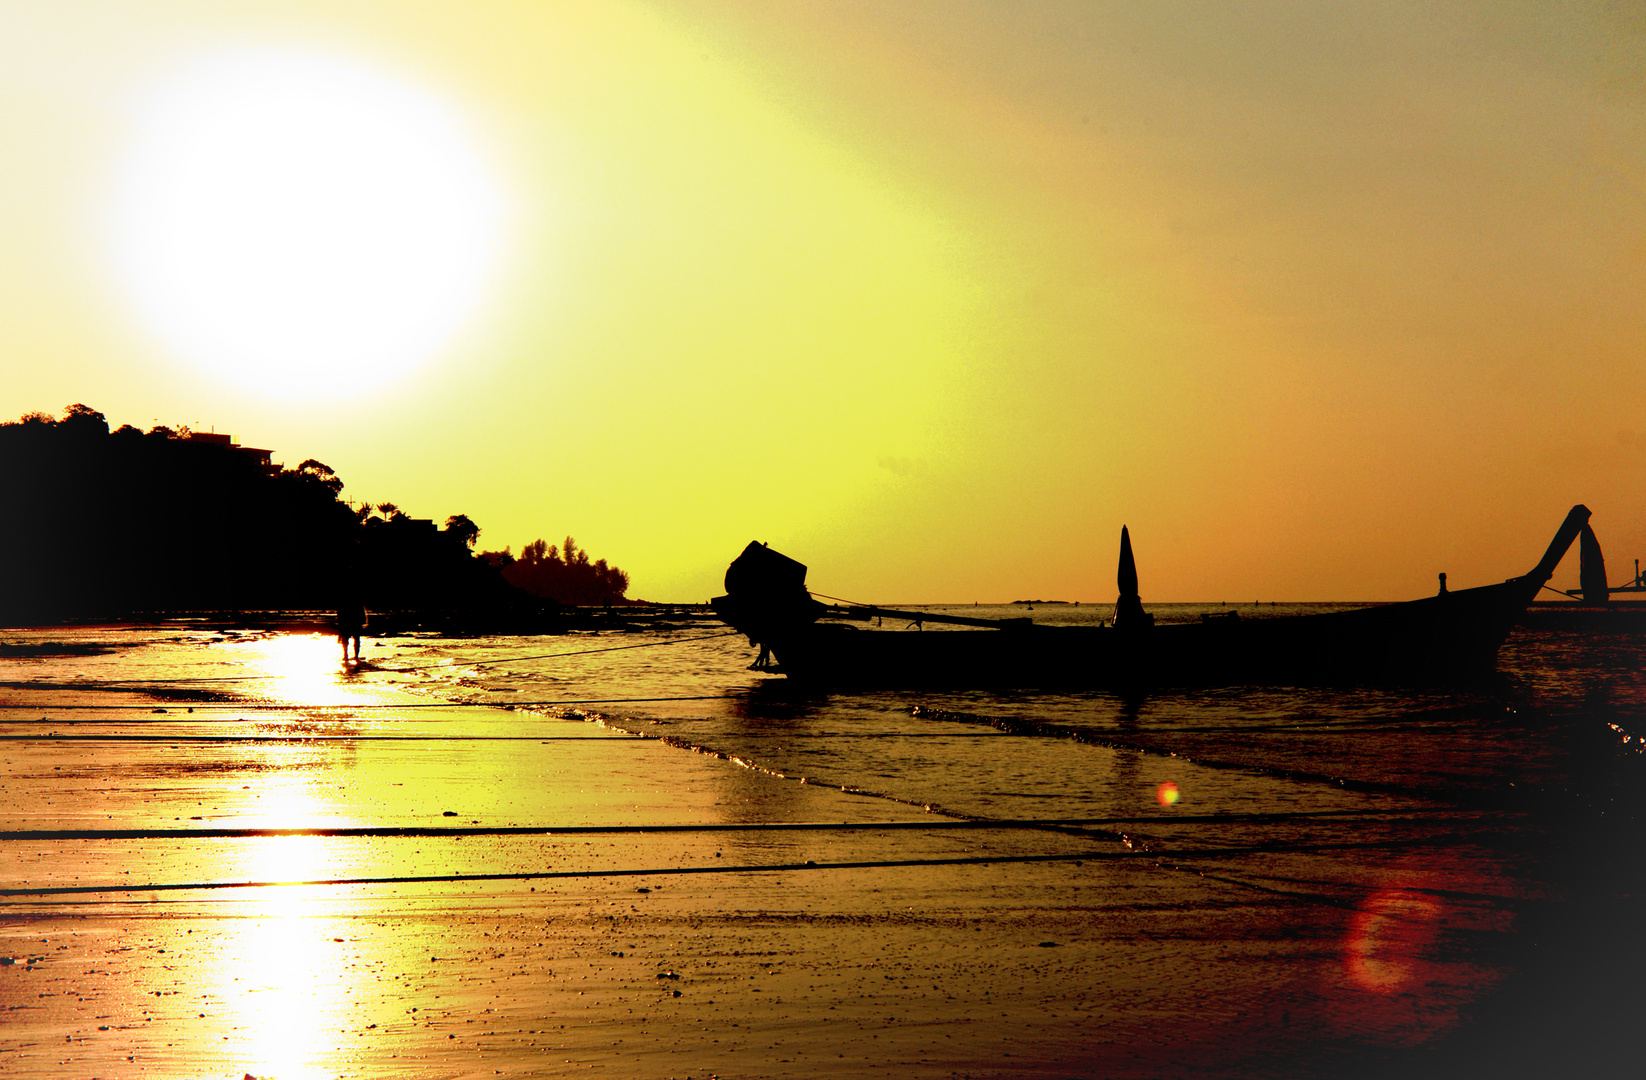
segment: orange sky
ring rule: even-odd
[[[489,548],[567,535],[628,571],[641,598],[705,600],[742,544],[758,537],[811,565],[813,588],[860,600],[1111,599],[1119,527],[1131,526],[1145,600],[1394,599],[1502,579],[1530,568],[1571,503],[1589,504],[1616,582],[1646,549],[1646,365],[1641,350],[1646,262],[1646,18],[1620,6],[986,3],[750,3],[65,3],[0,5],[0,323],[7,333],[0,416],[87,402],[119,422],[215,425],[292,463],[313,456],[336,468],[354,499],[391,500],[417,516],[471,515]],[[155,332],[110,253],[127,176],[158,87],[201,64],[254,50],[354,65],[453,116],[504,208],[492,262],[458,328],[368,390],[347,390],[338,369],[293,361],[292,388],[278,396]]]

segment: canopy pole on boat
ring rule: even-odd
[[[1609,596],[1603,555],[1597,539],[1590,525],[1586,521],[1579,533],[1580,575],[1580,593],[1585,603],[1596,604],[1605,604]]]

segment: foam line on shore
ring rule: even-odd
[[[1197,756],[1154,741],[1106,728],[987,715],[916,706],[909,715],[943,722],[981,724],[1012,736],[1055,739],[1111,750],[1125,751],[1171,759],[1213,770],[1242,772],[1304,784],[1319,785],[1361,794],[1391,796],[1448,802],[1458,806],[1524,806],[1535,801],[1553,802],[1559,793],[1545,792],[1529,783],[1509,783],[1503,789],[1487,794],[1437,789],[1428,786],[1386,781],[1371,781],[1304,770]],[[1172,734],[1166,731],[1147,734]]]

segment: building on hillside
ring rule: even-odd
[[[187,436],[187,441],[222,447],[251,457],[265,473],[272,475],[281,472],[281,466],[272,462],[272,450],[242,446],[234,443],[231,435],[212,432],[191,431]]]

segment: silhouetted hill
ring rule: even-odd
[[[443,620],[472,626],[528,618],[542,613],[543,603],[506,584],[499,568],[471,551],[480,529],[464,515],[453,515],[442,529],[430,520],[410,518],[390,504],[355,507],[339,497],[344,484],[328,466],[311,459],[290,470],[270,463],[270,452],[236,445],[227,436],[157,428],[144,432],[128,425],[111,432],[101,412],[75,404],[58,420],[39,413],[0,426],[0,503],[7,517],[0,531],[0,623],[18,624],[192,611],[334,609],[351,593],[376,612],[438,613]]]

